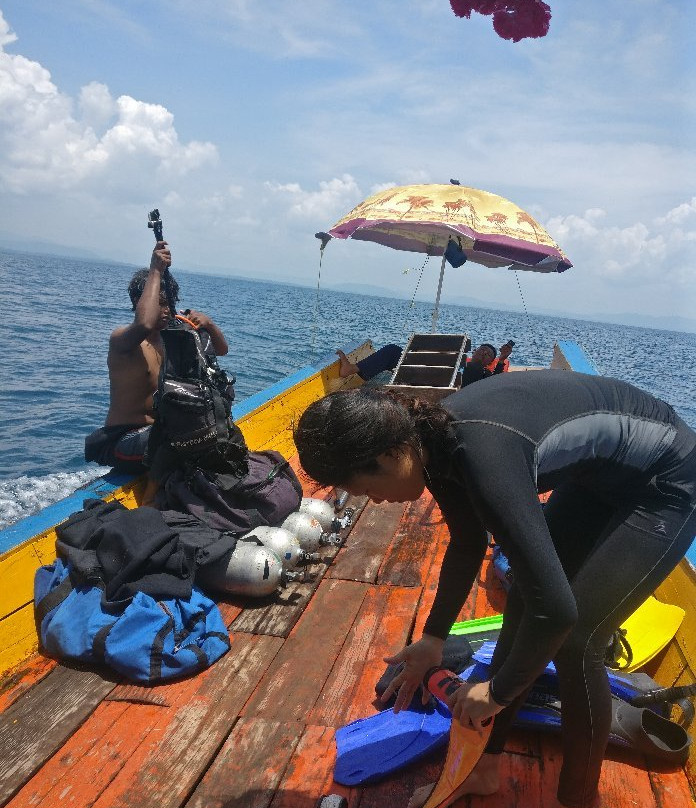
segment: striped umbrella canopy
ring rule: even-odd
[[[326,233],[315,234],[322,240],[322,250],[331,237],[372,241],[395,249],[443,256],[431,330],[435,332],[446,260],[456,267],[468,260],[487,267],[504,267],[541,272],[563,272],[573,265],[544,228],[529,214],[507,199],[489,192],[463,186],[453,181],[450,185],[438,184],[416,185],[389,188],[366,199],[340,220]]]
[[[359,204],[328,231],[328,235],[342,239],[350,238],[375,242],[395,249],[426,253],[430,255],[443,255],[451,239],[468,260],[489,267],[504,267],[545,272],[563,272],[573,265],[544,228],[529,214],[507,199],[489,192],[453,184],[429,184],[394,187],[375,194]]]

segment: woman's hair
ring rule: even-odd
[[[294,438],[302,467],[312,478],[324,485],[346,485],[355,474],[375,472],[378,468],[377,457],[387,451],[411,446],[420,452],[423,447],[431,447],[442,440],[451,416],[440,406],[384,388],[376,387],[362,387],[357,389],[337,391],[311,404],[301,417],[294,431]]]
[[[135,272],[128,286],[128,292],[132,305],[134,311],[143,293],[146,282],[149,275],[149,269],[142,269]],[[175,304],[179,299],[179,285],[170,272],[169,274],[170,286]],[[164,293],[166,289],[164,276],[162,276],[160,283],[160,292]]]

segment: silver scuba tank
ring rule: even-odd
[[[239,539],[233,551],[227,553],[217,561],[199,568],[196,574],[196,582],[203,588],[238,595],[261,597],[274,593],[285,581],[282,562],[272,550],[254,541],[245,541]]]
[[[284,569],[293,569],[301,564],[312,563],[320,560],[319,553],[310,553],[302,549],[299,541],[295,535],[283,527],[259,526],[241,538],[243,539],[255,537],[275,553],[282,562]]]
[[[354,508],[345,508],[343,515],[339,517],[329,502],[316,498],[303,498],[298,512],[308,514],[321,523],[323,534],[320,544],[327,544],[340,545],[343,540],[338,534],[344,529],[351,526],[354,514]]]
[[[316,498],[303,498],[299,508],[299,513],[306,513],[321,523],[322,530],[326,533],[335,532],[335,522],[337,522],[336,515],[332,506],[326,501]]]
[[[307,552],[316,552],[322,544],[326,544],[321,524],[318,520],[307,513],[303,513],[298,510],[290,514],[284,521],[281,526],[297,537],[301,547]]]

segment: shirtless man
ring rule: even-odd
[[[133,323],[116,328],[110,337],[107,361],[110,385],[110,405],[104,426],[87,437],[85,443],[85,459],[126,472],[138,473],[144,471],[143,460],[148,442],[151,425],[154,421],[153,394],[157,388],[159,371],[163,360],[164,348],[160,331],[167,327],[170,315],[164,284],[164,273],[171,263],[171,255],[166,242],[158,242],[153,252],[149,269],[140,270],[134,274],[128,288],[134,311]],[[185,316],[196,325],[207,329],[217,355],[227,355],[228,347],[224,335],[207,315],[190,310]],[[178,285],[170,274],[170,281],[174,302],[178,301]]]

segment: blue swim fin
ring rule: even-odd
[[[375,781],[419,759],[430,752],[447,744],[452,716],[446,707],[434,698],[432,703],[418,709],[410,708],[395,714],[392,709],[385,710],[369,717],[357,720],[337,730],[335,735],[337,754],[333,780],[343,785],[352,786]]]
[[[607,669],[610,687],[612,695],[630,703],[634,698],[661,688],[653,679],[643,672],[628,673]],[[535,684],[535,690],[540,691],[544,689],[551,695],[559,696],[556,671],[554,664],[550,662]],[[473,660],[486,666],[490,665],[496,642],[486,641],[473,653]],[[665,703],[657,703],[655,712],[664,712]],[[478,673],[482,679],[489,678],[484,669]]]

